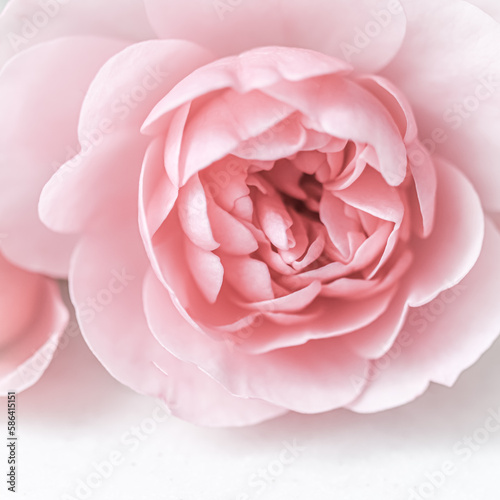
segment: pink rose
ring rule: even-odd
[[[2,320],[0,324],[0,396],[6,396],[9,391],[19,392],[29,387],[39,379],[52,359],[60,337],[68,321],[68,312],[61,299],[57,284],[51,279],[20,269],[10,263],[0,253],[0,316]]]
[[[500,174],[498,159],[500,31],[492,1],[480,5],[458,0],[340,0],[142,1],[74,2],[12,0],[0,21],[10,43],[0,81],[0,106],[6,110],[0,123],[2,205],[9,217],[0,217],[0,229],[14,233],[4,248],[9,259],[31,270],[69,278],[72,299],[85,340],[111,374],[137,391],[162,398],[177,416],[205,425],[246,425],[292,411],[312,414],[342,407],[369,413],[406,403],[422,393],[431,381],[449,385],[491,345],[500,331],[500,236],[491,217],[500,210]],[[27,36],[28,23],[34,24],[36,35]]]

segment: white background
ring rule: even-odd
[[[420,498],[455,500],[498,500],[500,496],[500,431],[486,434],[483,427],[491,409],[500,413],[500,341],[473,367],[464,373],[452,390],[434,384],[425,395],[404,407],[372,415],[360,415],[344,410],[313,416],[292,414],[253,427],[240,429],[205,429],[168,417],[158,424],[152,417],[162,417],[154,400],[134,393],[116,382],[93,357],[80,336],[67,336],[52,364],[37,385],[18,395],[18,492],[14,495],[7,492],[7,484],[2,480],[0,498],[19,498],[33,500],[64,500],[87,498],[93,500],[246,500],[254,499],[383,500],[412,499],[410,488],[423,493]],[[455,463],[455,472],[447,476],[442,487],[433,487],[426,476],[440,470],[445,462]],[[113,454],[121,454],[122,462],[103,474],[109,478],[96,477],[96,469]],[[1,398],[0,435],[6,436],[6,400]],[[284,442],[300,447],[295,457],[284,451]],[[459,455],[453,447],[467,436],[474,438],[470,445],[459,445]],[[5,445],[1,445],[2,469],[6,471]],[[92,488],[77,490],[89,477]],[[130,433],[140,427],[142,442]],[[443,474],[434,475],[443,482]],[[280,456],[290,463],[280,463]],[[464,450],[474,448],[469,455]]]

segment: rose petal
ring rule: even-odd
[[[256,46],[275,45],[310,48],[337,57],[345,57],[360,69],[374,71],[384,66],[398,50],[405,34],[405,18],[399,2],[391,2],[390,12],[385,0],[352,0],[347,3],[342,0],[312,0],[306,3],[299,0],[289,0],[285,3],[279,0],[256,0],[249,2],[230,2],[206,0],[187,0],[181,4],[175,1],[147,0],[145,2],[151,23],[159,37],[191,39],[211,48],[220,56],[242,52]]]
[[[372,94],[358,85],[338,75],[329,75],[298,82],[289,82],[283,81],[263,89],[265,93],[299,110],[308,119],[303,121],[306,127],[330,134],[335,137],[372,145],[378,157],[380,171],[389,184],[395,186],[402,182],[406,174],[406,149],[396,124],[387,110]],[[372,127],[375,119],[378,127]],[[311,95],[316,96],[312,101]]]
[[[500,4],[495,0],[466,0],[471,4],[475,5],[492,17],[498,22],[500,22]]]
[[[350,336],[348,342],[357,353],[368,358],[377,358],[383,356],[391,347],[398,334],[409,307],[427,303],[440,292],[456,284],[464,277],[474,264],[481,247],[484,227],[482,211],[477,197],[468,181],[456,169],[441,161],[437,161],[439,180],[438,186],[435,229],[429,238],[421,241],[414,245],[415,262],[403,281],[395,303],[390,306],[388,310],[377,322]]]
[[[145,281],[144,302],[149,325],[162,345],[175,356],[184,361],[191,361],[217,380],[233,394],[248,397],[255,397],[292,410],[307,413],[319,412],[342,406],[354,398],[362,389],[351,384],[351,376],[365,376],[365,362],[343,347],[342,339],[330,339],[324,342],[311,342],[298,348],[283,349],[265,354],[254,356],[245,354],[230,348],[226,342],[212,340],[182,318],[172,303],[169,295],[153,273],[149,273]]]
[[[82,333],[93,352],[109,372],[122,383],[141,393],[160,398],[165,402],[173,414],[196,423],[209,426],[250,425],[283,414],[286,410],[258,401],[234,397],[193,365],[184,363],[173,357],[161,347],[151,334],[142,312],[142,279],[148,266],[138,234],[133,226],[104,225],[93,234],[88,234],[82,238],[75,253],[70,281],[72,298],[76,308]],[[102,303],[107,291],[116,291],[109,303]],[[104,237],[112,230],[113,238]],[[89,268],[85,265],[89,261],[95,264]]]
[[[315,281],[304,288],[281,297],[255,302],[248,304],[244,304],[239,301],[237,301],[241,306],[250,309],[255,309],[259,311],[273,312],[296,313],[303,310],[313,302],[319,294],[321,290],[321,284],[317,281]]]
[[[438,185],[435,226],[433,231],[427,239],[417,239],[412,246],[415,261],[408,275],[411,282],[408,301],[414,307],[427,303],[442,291],[460,282],[474,265],[481,251],[484,232],[484,216],[479,198],[468,180],[453,166],[439,159],[435,159],[438,178]]]
[[[405,95],[391,82],[386,79],[376,75],[371,75],[362,77],[357,80],[362,86],[376,96],[379,101],[383,103],[386,109],[389,110],[400,130],[401,135],[404,139],[406,144],[410,144],[416,139],[418,134],[417,125],[411,106]]]
[[[254,354],[259,354],[294,346],[298,347],[312,340],[325,340],[341,336],[365,327],[375,321],[387,310],[396,292],[395,288],[383,291],[379,294],[358,301],[325,299],[304,310],[304,314],[314,313],[319,309],[322,313],[305,323],[280,328],[275,325],[265,323],[253,332],[240,346],[240,350]]]
[[[232,215],[227,212],[223,209],[219,207],[216,203],[209,199],[208,202],[208,213],[215,241],[219,244],[222,252],[234,255],[248,255],[258,250],[258,245],[257,241],[249,229],[248,229]]]
[[[410,313],[402,331],[407,333],[399,348],[392,356],[390,351],[379,363],[380,369],[374,364],[376,374],[358,400],[348,406],[353,410],[364,413],[383,410],[407,403],[422,393],[432,381],[449,386],[453,385],[460,373],[474,363],[499,335],[500,311],[497,298],[500,294],[500,262],[497,257],[500,250],[500,235],[491,223],[487,220],[485,239],[481,254],[476,264],[462,282],[439,296],[430,304],[422,307],[423,314],[417,309]]]
[[[67,276],[68,262],[75,239],[51,233],[39,220],[37,205],[41,190],[49,178],[67,158],[68,154],[76,154],[77,148],[76,127],[83,96],[100,65],[124,46],[123,42],[99,38],[72,37],[42,44],[22,52],[3,67],[0,76],[0,148],[2,155],[0,162],[0,214],[0,232],[9,236],[2,241],[3,252],[13,262],[27,269],[56,276]],[[24,75],[37,74],[36,79]]]
[[[182,146],[180,162],[177,168],[181,174],[180,182],[181,186],[193,175],[217,161],[230,154],[246,158],[239,149],[240,144],[243,148],[247,139],[255,138],[256,144],[266,151],[257,137],[270,129],[292,113],[292,109],[257,91],[242,95],[232,90],[228,90],[210,99],[188,118],[182,139]],[[299,137],[286,133],[285,138],[291,136],[292,141],[300,141],[303,137],[299,132]],[[247,148],[250,153],[257,153],[259,148]]]
[[[214,238],[208,214],[208,204],[206,194],[197,174],[189,179],[186,185],[180,189],[177,203],[178,215],[183,230],[187,237],[196,245],[206,250],[210,251],[220,247]]]
[[[223,283],[224,269],[219,258],[213,252],[205,250],[199,247],[186,238],[184,241],[187,262],[193,278],[208,302],[212,304],[216,302],[218,296]]]
[[[209,58],[205,50],[185,41],[148,41],[131,46],[108,60],[98,73],[86,95],[79,124],[80,141],[89,143],[90,147],[84,148],[81,153],[59,170],[43,189],[40,205],[40,215],[45,224],[57,231],[74,232],[81,230],[96,214],[109,210],[109,199],[115,200],[114,208],[119,209],[122,202],[129,203],[129,190],[136,193],[142,160],[150,138],[140,137],[139,130],[142,122],[156,102],[180,79]],[[69,210],[59,210],[64,204]]]
[[[251,161],[275,161],[292,156],[303,148],[307,139],[307,133],[301,124],[299,116],[293,116],[283,120],[270,128],[261,134],[248,140],[241,142],[233,152],[234,155]]]
[[[252,49],[235,57],[230,57],[218,60],[194,71],[162,99],[153,110],[143,125],[142,131],[150,136],[166,131],[172,117],[172,111],[184,104],[193,101],[199,97],[210,94],[223,89],[231,88],[241,95],[276,83],[284,79],[290,81],[297,81],[320,75],[337,73],[346,74],[351,71],[351,67],[344,62],[330,58],[323,54],[295,48],[271,47]],[[285,118],[287,106],[280,104],[281,118]]]
[[[408,21],[407,35],[401,50],[384,73],[406,96],[411,103],[416,116],[421,138],[429,149],[448,159],[467,175],[477,190],[485,207],[491,210],[500,210],[500,171],[497,167],[500,99],[499,85],[500,77],[500,28],[497,21],[466,1],[445,0],[438,2],[431,0],[414,1],[405,0],[401,2],[404,6]],[[422,37],[422,26],[425,26],[426,37]]]
[[[9,263],[0,254],[0,274],[2,286],[0,290],[0,311],[2,319],[0,330],[0,350],[1,354],[0,371],[0,396],[6,396],[9,391],[20,392],[31,386],[40,378],[52,359],[59,340],[69,319],[68,311],[62,301],[57,284],[49,279],[18,268]]]
[[[351,254],[351,248],[349,236],[355,233],[359,232],[359,224],[354,220],[346,215],[345,210],[345,204],[337,197],[328,191],[324,191],[320,203],[320,209],[319,213],[321,221],[327,230],[331,241],[341,254],[343,259],[347,261]]]
[[[22,51],[40,43],[67,36],[100,36],[132,42],[153,38],[154,34],[150,26],[141,0],[108,0],[104,6],[99,0],[87,0],[83,2],[62,1],[44,2],[37,0],[10,0],[0,15],[0,31],[2,38],[6,37],[9,43],[3,43],[0,48],[0,65],[17,52]],[[74,60],[82,62],[77,56]]]
[[[226,279],[238,293],[248,301],[259,301],[270,300],[274,298],[274,293],[272,287],[270,274],[267,265],[260,261],[247,256],[243,257],[224,255],[222,258],[222,263],[226,273]]]
[[[144,244],[147,248],[151,248],[152,242],[152,238],[156,232],[161,226],[170,213],[178,197],[178,190],[172,183],[169,178],[165,173],[163,162],[163,142],[162,138],[157,138],[151,142],[147,149],[143,163],[139,187],[139,225]]]
[[[234,396],[221,385],[192,364],[183,362],[164,351],[162,355],[162,362],[156,365],[167,377],[166,383],[167,387],[166,393],[161,396],[173,415],[189,422],[208,427],[238,427],[254,425],[259,423],[288,413],[287,409],[278,407],[261,400]]]

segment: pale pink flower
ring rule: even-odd
[[[0,230],[15,234],[4,246],[7,257],[28,269],[57,276],[69,274],[70,290],[84,337],[97,357],[118,380],[142,393],[160,397],[182,418],[206,425],[245,425],[292,411],[314,413],[345,407],[361,412],[379,411],[411,401],[433,382],[449,385],[491,345],[500,331],[500,236],[490,216],[500,210],[499,77],[500,26],[493,2],[414,0],[244,0],[237,2],[202,0],[118,0],[60,3],[12,0],[0,21],[9,41],[0,78],[0,150],[6,152],[0,165],[2,214]],[[21,36],[36,19],[42,24],[33,36]]]
[[[57,283],[50,279],[21,269],[11,264],[0,253],[0,396],[6,396],[8,392],[19,392],[29,387],[38,381],[52,359],[57,348],[59,339],[68,321],[68,312],[62,301]]]

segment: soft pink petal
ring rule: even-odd
[[[365,327],[375,321],[388,309],[395,295],[396,289],[391,289],[358,301],[331,299],[323,299],[304,310],[305,317],[318,311],[322,311],[306,322],[281,328],[275,325],[265,323],[240,345],[240,350],[255,354],[264,353],[288,347],[300,346],[312,340],[323,340],[344,335]]]
[[[234,350],[229,342],[213,340],[184,320],[172,303],[169,295],[153,273],[149,273],[145,283],[144,293],[146,314],[152,331],[165,348],[175,356],[183,360],[192,362],[217,380],[233,394],[248,397],[255,397],[292,410],[307,413],[319,412],[341,406],[352,400],[361,389],[351,383],[352,376],[365,376],[365,362],[351,353],[343,344],[341,339],[330,339],[324,342],[312,342],[297,348],[283,349],[265,354],[253,356]]]
[[[44,188],[40,204],[40,214],[44,222],[53,229],[65,232],[75,232],[81,230],[96,213],[109,210],[109,199],[118,200],[112,206],[119,211],[120,203],[130,203],[130,192],[136,193],[142,160],[150,138],[141,137],[139,130],[143,121],[156,102],[182,78],[209,58],[205,50],[185,41],[148,41],[131,46],[107,61],[98,74],[86,95],[79,125],[80,141],[84,142],[86,137],[96,133],[99,139],[89,148],[84,149],[76,158],[67,162],[52,178]],[[142,92],[130,101],[134,89],[138,89]],[[63,205],[69,208],[63,211],[58,208]],[[130,61],[139,61],[134,65]]]
[[[293,262],[292,266],[295,270],[300,271],[307,267],[319,258],[322,254],[325,247],[325,242],[326,238],[323,232],[318,232],[317,234],[313,234],[315,238],[308,247],[307,251],[304,256],[300,259]]]
[[[180,170],[180,158],[186,124],[191,108],[191,103],[186,103],[180,107],[174,112],[165,141],[164,161],[166,171],[172,183],[177,187],[179,187],[182,173]]]
[[[293,221],[281,196],[276,192],[269,192],[264,194],[257,190],[255,197],[255,204],[258,221],[262,230],[273,245],[282,250],[288,250],[292,243],[289,236],[289,230],[293,223]]]
[[[341,163],[341,172],[335,177],[332,176],[332,180],[328,179],[325,184],[325,188],[333,190],[343,189],[350,186],[354,182],[355,182],[364,171],[367,165],[368,161],[366,157],[368,149],[374,149],[370,146],[365,146],[349,142],[342,153],[334,153],[329,155],[329,162],[335,161]],[[334,154],[336,157],[331,158]],[[376,156],[374,152],[372,153]]]
[[[250,191],[246,182],[248,165],[246,161],[240,159],[230,155],[213,164],[208,168],[199,173],[206,192],[221,208],[230,213],[234,213],[236,205],[249,195]],[[251,205],[251,200],[247,198],[250,203]]]
[[[174,0],[145,0],[151,22],[160,38],[184,38],[193,40],[212,49],[219,55],[234,54],[257,46],[277,45],[308,48],[348,60],[363,70],[376,70],[385,65],[397,51],[403,39],[405,31],[405,18],[399,2],[391,2],[392,12],[387,11],[387,2],[383,0],[351,0],[347,2],[340,0],[313,0],[306,2],[299,0],[259,0],[236,2],[205,0],[187,0],[181,3]]]
[[[297,214],[293,209],[289,211],[293,221],[290,231],[292,235],[293,243],[288,250],[281,250],[279,252],[285,262],[293,265],[296,261],[302,257],[309,247],[309,239],[306,226],[307,222],[302,216]]]
[[[305,117],[303,121],[306,127],[326,133],[338,138],[355,141],[373,146],[378,157],[380,171],[389,184],[395,186],[402,182],[406,174],[406,149],[397,126],[389,112],[371,93],[349,80],[337,75],[328,75],[292,83],[283,81],[263,89],[265,93],[299,110]],[[376,121],[377,127],[373,126]]]
[[[240,427],[252,425],[286,414],[288,410],[257,399],[234,396],[221,385],[193,364],[181,361],[165,351],[162,356],[164,360],[156,365],[167,377],[166,384],[167,388],[165,394],[161,396],[174,416],[201,426],[212,427]]]
[[[466,0],[471,4],[475,5],[495,19],[498,22],[500,22],[500,4],[495,0]]]
[[[213,60],[213,55],[204,48],[193,43],[182,40],[149,40],[144,42],[133,44],[112,58],[102,67],[92,84],[84,100],[79,127],[79,134],[84,136],[99,126],[104,119],[111,120],[115,129],[130,127],[138,133],[144,121],[155,105],[177,84],[196,69]]]
[[[178,189],[174,186],[165,172],[163,161],[163,141],[161,137],[152,141],[148,147],[144,156],[139,187],[139,225],[145,246],[151,248],[152,242],[152,238],[156,232],[161,226],[169,214],[178,198]]]
[[[175,207],[172,213],[166,219],[159,229],[148,242],[149,237],[142,223],[141,228],[145,242],[145,248],[156,276],[172,296],[176,307],[181,315],[189,322],[196,321],[213,325],[225,325],[233,323],[248,315],[247,311],[239,307],[231,300],[234,295],[234,290],[224,282],[217,300],[214,304],[209,303],[190,272],[183,241],[186,237],[183,233]],[[241,286],[237,282],[236,287]]]
[[[362,270],[385,252],[388,237],[390,237],[392,230],[392,224],[388,223],[381,226],[368,238],[361,244],[354,254],[350,262],[346,264],[336,261],[319,268],[304,272],[292,277],[283,277],[283,283],[292,282],[298,285],[310,283],[313,280],[318,279],[324,282],[330,281],[344,277]]]
[[[222,93],[210,98],[188,117],[182,140],[181,156],[178,168],[180,172],[180,184],[182,185],[193,175],[217,161],[232,153],[243,158],[256,156],[260,160],[258,153],[260,147],[265,156],[266,150],[258,136],[265,132],[289,116],[293,110],[289,107],[257,91],[242,95],[232,90],[227,90]],[[253,137],[256,146],[249,146],[244,142]],[[244,156],[245,149],[239,150],[240,145],[245,148],[250,155]]]
[[[241,304],[242,306],[259,311],[273,312],[296,313],[303,310],[313,302],[319,294],[321,290],[321,284],[317,281],[311,282],[311,284],[304,288],[280,297],[263,301],[246,304]]]
[[[213,252],[203,249],[192,243],[189,239],[185,238],[184,243],[186,254],[186,259],[193,278],[209,303],[213,303],[216,301],[223,283],[224,269],[219,258]]]
[[[63,1],[59,0],[42,2],[38,0],[10,0],[0,16],[0,31],[2,39],[6,38],[9,43],[3,43],[0,50],[0,67],[2,62],[16,53],[40,43],[62,37],[73,36],[100,36],[121,39],[130,43],[155,37],[150,26],[141,0],[107,0],[104,5],[100,0],[70,1]]]
[[[373,322],[349,334],[346,338],[346,342],[354,352],[366,359],[376,359],[382,357],[390,350],[399,334],[407,316],[408,308],[406,301],[407,293],[400,289],[396,294],[385,312]]]
[[[484,217],[479,198],[468,180],[457,169],[441,160],[435,160],[438,177],[438,184],[435,226],[433,231],[427,239],[415,239],[412,248],[416,259],[408,276],[411,283],[408,301],[410,305],[415,307],[427,303],[440,292],[458,283],[470,270],[474,265],[481,251],[484,231]]]
[[[475,362],[490,346],[499,334],[500,312],[497,301],[500,294],[500,263],[498,256],[500,249],[500,235],[491,223],[487,220],[485,240],[481,254],[476,264],[464,280],[453,288],[441,294],[430,304],[411,310],[401,332],[405,332],[398,349],[388,353],[382,360],[374,362],[374,367],[385,367],[374,370],[374,375],[360,398],[348,407],[355,411],[362,412],[374,412],[383,410],[407,403],[422,393],[432,381],[449,386],[453,384],[461,373]]]
[[[397,258],[391,266],[385,276],[375,279],[364,279],[342,278],[331,283],[322,286],[321,296],[328,297],[333,297],[356,300],[379,293],[391,287],[396,287],[398,283],[404,275],[410,266],[413,259],[411,252],[408,250]]]
[[[420,138],[426,147],[451,161],[469,177],[477,190],[485,207],[492,210],[500,210],[500,171],[498,167],[498,142],[500,118],[500,97],[499,86],[500,64],[500,26],[496,21],[476,7],[462,0],[424,0],[420,1],[404,0],[403,4],[408,18],[408,32],[401,50],[384,73],[406,95],[414,110],[419,128]]]
[[[404,206],[397,189],[387,184],[383,178],[373,168],[367,168],[357,180],[349,186],[334,192],[334,196],[340,199],[346,204],[380,219],[390,221],[395,223],[397,228],[403,219],[404,213]]]
[[[349,235],[355,233],[359,232],[359,224],[354,220],[346,215],[344,202],[328,191],[324,191],[321,198],[319,214],[321,221],[327,230],[330,239],[345,260],[349,258],[351,250],[350,246]]]
[[[258,249],[258,245],[257,241],[249,229],[230,214],[216,204],[216,203],[209,199],[208,202],[208,214],[215,241],[220,245],[219,249],[223,252],[235,255],[248,255],[254,252]]]
[[[69,314],[62,301],[57,283],[48,278],[17,268],[8,262],[0,254],[0,314],[2,321],[0,328],[0,396],[6,396],[9,391],[19,392],[31,386],[40,378],[52,359],[60,337],[68,323]]]
[[[439,177],[437,200],[435,229],[428,239],[420,241],[414,248],[415,261],[412,268],[404,279],[396,300],[382,316],[373,324],[353,334],[348,340],[354,351],[366,358],[377,358],[387,353],[399,333],[409,307],[424,304],[432,299],[440,292],[457,284],[475,263],[483,241],[483,216],[477,197],[466,179],[452,167],[442,162],[437,162]]]
[[[241,94],[269,86],[283,80],[294,82],[321,75],[338,73],[346,74],[351,72],[351,67],[342,61],[336,60],[319,53],[294,48],[272,47],[266,47],[253,50],[231,57],[218,60],[194,71],[160,101],[148,117],[143,126],[143,132],[152,135],[166,131],[172,117],[172,111],[182,105],[215,91],[230,88]],[[282,119],[286,116],[286,106],[282,103],[280,107]]]
[[[411,144],[416,139],[418,134],[417,125],[410,103],[402,92],[390,81],[377,75],[370,75],[358,79],[357,81],[379,99],[390,112],[399,128],[402,136],[407,144]]]
[[[143,314],[142,291],[142,279],[148,266],[139,235],[132,226],[109,225],[105,224],[92,235],[86,235],[78,245],[75,255],[70,280],[72,297],[83,335],[93,352],[110,373],[121,382],[139,392],[163,399],[173,414],[201,425],[218,426],[229,426],[250,425],[283,414],[285,410],[260,401],[234,397],[191,364],[184,363],[173,357],[161,347],[151,334]],[[102,304],[103,290],[116,290],[109,303]],[[122,289],[118,291],[120,283],[116,276],[122,277]],[[112,230],[113,238],[104,237]],[[94,262],[93,266],[88,267],[87,262]]]
[[[415,162],[410,161],[409,165],[414,182],[418,203],[418,209],[421,217],[421,221],[422,228],[420,232],[422,237],[428,237],[433,229],[435,213],[435,202],[437,187],[437,174],[432,159],[425,149],[420,146],[422,153],[420,157],[421,161]]]
[[[261,134],[253,138],[240,143],[233,153],[236,156],[252,161],[277,161],[283,158],[289,157],[295,154],[303,148],[307,140],[307,133],[301,124],[299,115],[284,119]]]
[[[177,203],[179,219],[183,230],[187,237],[196,245],[206,250],[212,251],[220,246],[214,239],[208,212],[208,207],[207,196],[197,174],[195,175],[180,189]]]
[[[107,59],[124,47],[124,43],[108,39],[88,37],[72,37],[38,45],[14,57],[0,72],[0,149],[2,153],[0,163],[0,232],[9,235],[2,243],[2,249],[10,260],[33,271],[58,276],[65,276],[74,239],[52,233],[40,221],[38,215],[38,200],[43,186],[62,163],[78,151],[76,132],[79,113],[83,97],[98,69]]]
[[[238,293],[248,301],[262,301],[274,299],[274,295],[271,282],[271,277],[267,265],[260,261],[247,256],[243,257],[224,255],[222,259],[222,263],[226,273],[226,279]]]

